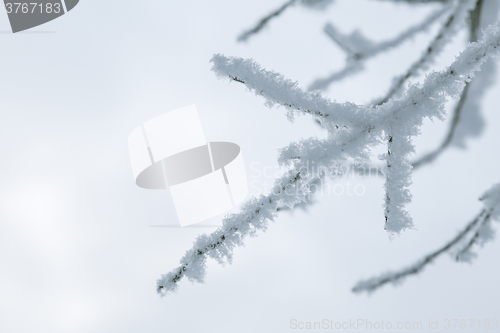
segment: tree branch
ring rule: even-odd
[[[280,15],[288,8],[295,4],[296,0],[289,0],[289,1],[285,3],[280,7],[269,14],[260,20],[256,25],[256,26],[242,33],[237,39],[238,42],[246,42],[252,35],[256,34],[262,30],[269,22],[272,19],[279,16]]]
[[[351,290],[356,293],[366,292],[370,293],[389,283],[396,285],[402,283],[406,277],[417,274],[423,271],[426,266],[435,261],[436,258],[445,253],[451,251],[464,241],[466,245],[458,249],[458,253],[454,256],[457,261],[462,261],[462,257],[466,259],[470,256],[470,250],[473,245],[478,243],[479,239],[487,240],[492,239],[492,231],[483,232],[489,225],[492,220],[499,220],[500,214],[500,183],[495,185],[484,194],[480,199],[484,203],[484,207],[479,214],[458,233],[457,236],[435,251],[427,255],[408,267],[395,272],[389,272],[382,275],[358,282]]]
[[[448,97],[457,97],[465,85],[480,68],[487,58],[500,55],[500,28],[498,24],[485,30],[483,38],[480,42],[470,44],[455,60],[451,66],[442,71],[429,74],[422,85],[410,87],[404,97],[398,100],[394,99],[374,109],[370,106],[361,107],[353,104],[340,104],[329,101],[314,93],[306,93],[299,89],[296,84],[275,73],[265,71],[252,61],[236,58],[231,59],[218,55],[213,58],[214,70],[218,76],[234,80],[236,78],[250,89],[266,98],[268,107],[277,102],[291,109],[306,110],[323,120],[327,117],[330,122],[336,122],[338,117],[353,126],[336,129],[328,127],[330,132],[327,140],[309,139],[293,146],[288,152],[295,150],[306,153],[306,157],[316,161],[318,165],[329,167],[348,158],[365,159],[370,147],[382,143],[382,133],[387,132],[390,123],[409,143],[409,138],[417,134],[424,118],[429,117],[444,118],[444,105]],[[301,172],[306,161],[302,155],[294,155],[292,162],[292,167],[286,175],[277,180],[271,194],[250,200],[239,213],[230,215],[223,220],[223,226],[211,234],[200,236],[192,247],[181,260],[180,266],[160,278],[157,282],[157,292],[163,295],[176,290],[179,281],[186,276],[190,281],[202,282],[206,273],[206,259],[210,257],[221,263],[231,262],[234,248],[242,245],[245,237],[255,235],[257,231],[266,229],[268,221],[273,219],[280,201],[289,206],[305,201],[310,191],[309,186],[319,177],[324,177],[326,173]],[[411,145],[399,153],[402,160],[411,151]],[[485,201],[488,205],[495,195],[485,196]],[[292,189],[292,195],[284,195],[288,189]],[[355,111],[353,115],[348,111]],[[275,83],[279,88],[273,87]],[[315,110],[321,114],[310,111]]]
[[[420,71],[426,68],[443,49],[447,42],[451,41],[451,37],[457,34],[465,20],[469,11],[475,7],[477,1],[467,1],[461,0],[454,11],[449,17],[436,36],[429,45],[426,50],[418,60],[410,66],[406,73],[396,78],[390,88],[388,93],[383,97],[372,104],[381,105],[385,103],[400,90],[405,82],[411,77],[418,75]]]
[[[437,257],[446,252],[468,235],[471,230],[478,224],[480,223],[486,214],[485,209],[473,220],[453,239],[442,247],[421,259],[412,265],[399,271],[386,273],[379,276],[358,282],[351,290],[356,293],[367,292],[372,292],[388,283],[396,284],[401,283],[404,278],[420,273],[426,266],[434,261]]]
[[[449,129],[441,145],[433,151],[425,155],[412,163],[413,167],[416,169],[424,165],[432,162],[448,148],[452,141],[455,135],[467,97],[469,93],[471,82],[467,82],[457,104],[454,109]],[[483,7],[483,0],[478,0],[475,9],[470,13],[469,30],[469,42],[477,42],[478,38],[478,31],[480,23],[481,12]]]
[[[444,6],[444,7],[430,14],[427,18],[417,25],[411,27],[394,38],[377,44],[372,43],[357,31],[348,36],[344,35],[340,32],[330,23],[325,26],[324,31],[338,46],[342,48],[347,55],[347,65],[341,70],[332,74],[325,78],[316,79],[308,88],[309,91],[318,90],[323,90],[327,89],[329,85],[342,79],[347,76],[360,72],[364,67],[364,62],[383,52],[385,52],[400,45],[406,41],[412,38],[417,34],[425,31],[448,11],[450,11],[450,6]]]

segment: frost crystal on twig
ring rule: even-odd
[[[362,70],[365,62],[383,52],[386,52],[399,46],[419,33],[424,32],[446,13],[450,11],[450,6],[448,5],[430,14],[424,21],[417,25],[411,27],[394,38],[390,40],[376,44],[370,41],[357,30],[348,35],[342,34],[336,27],[329,23],[325,26],[324,31],[347,55],[347,65],[341,70],[332,74],[325,78],[316,79],[308,88],[310,91],[315,90],[325,90],[329,85],[342,79],[347,76],[352,75]]]
[[[475,246],[482,246],[487,242],[494,238],[494,233],[491,227],[491,221],[499,221],[500,215],[500,184],[496,184],[480,198],[484,204],[483,210],[461,231],[453,239],[437,250],[427,255],[413,264],[405,268],[398,271],[385,273],[379,276],[358,282],[352,289],[355,293],[366,292],[372,292],[386,284],[391,284],[396,285],[402,283],[406,277],[420,273],[428,265],[432,263],[441,255],[448,252],[458,261],[469,261],[477,255],[470,250]]]
[[[206,274],[206,260],[211,257],[221,263],[231,262],[234,248],[242,245],[246,237],[255,236],[257,232],[266,230],[268,222],[273,220],[280,205],[292,206],[306,201],[311,185],[321,178],[328,176],[327,172],[309,172],[302,167],[309,161],[315,161],[317,166],[324,166],[326,170],[346,164],[369,162],[372,148],[388,141],[388,153],[380,157],[387,162],[386,201],[386,218],[385,227],[391,237],[414,225],[405,207],[411,198],[409,190],[412,168],[408,160],[414,149],[411,138],[418,135],[424,118],[445,119],[445,104],[449,98],[458,99],[467,83],[471,81],[484,62],[491,57],[498,57],[500,53],[500,26],[498,22],[484,31],[483,37],[479,42],[469,44],[450,66],[441,71],[429,73],[423,83],[411,85],[401,98],[390,98],[386,103],[376,106],[365,106],[352,103],[338,103],[321,96],[318,92],[305,92],[294,82],[277,73],[264,69],[251,59],[246,59],[216,55],[212,58],[213,70],[217,76],[244,85],[258,96],[263,97],[268,108],[278,104],[287,110],[290,119],[297,115],[309,115],[320,122],[328,132],[328,139],[311,138],[292,143],[280,151],[279,164],[289,166],[288,172],[276,181],[273,189],[269,194],[250,200],[238,213],[227,216],[223,221],[223,226],[211,234],[200,236],[192,247],[181,260],[179,267],[161,277],[157,282],[157,291],[163,295],[176,290],[179,281],[185,277],[192,281],[201,282]],[[486,217],[497,220],[496,201],[500,195],[497,186],[483,197],[486,209],[471,226],[470,231]],[[405,273],[401,277],[417,272],[438,255],[448,250],[447,248],[429,257]],[[481,244],[486,229],[481,226],[469,240],[476,244]],[[391,274],[365,284],[355,290],[369,289],[368,285],[389,279],[386,283],[391,281]],[[458,253],[461,258],[468,249],[468,242]]]

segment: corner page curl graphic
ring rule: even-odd
[[[240,147],[234,143],[224,142],[207,142],[205,138],[195,106],[191,105],[156,117],[146,122],[141,126],[133,130],[129,137],[129,149],[133,173],[137,186],[147,189],[164,189],[169,188],[171,193],[178,217],[182,227],[198,223],[228,211],[244,200],[248,192],[248,187],[245,167]]]
[[[31,0],[27,1],[3,0],[13,33],[19,32],[25,30],[38,26],[53,20],[63,15],[73,9],[79,2],[79,0]]]

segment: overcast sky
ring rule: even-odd
[[[262,99],[246,91],[242,85],[216,79],[209,62],[214,53],[255,59],[265,68],[282,73],[305,88],[316,78],[343,67],[344,55],[321,31],[328,20],[347,33],[357,28],[375,41],[381,41],[420,21],[438,5],[409,6],[388,1],[339,0],[323,13],[294,6],[247,43],[235,42],[239,33],[282,4],[282,0],[226,1],[178,1],[84,0],[67,15],[23,33],[11,34],[6,12],[0,13],[0,113],[0,155],[0,332],[290,332],[290,321],[345,321],[363,319],[375,322],[424,322],[451,319],[498,319],[500,241],[488,243],[472,265],[455,263],[446,256],[399,287],[387,286],[370,296],[352,294],[350,290],[358,280],[409,264],[454,236],[481,208],[480,195],[500,179],[498,149],[500,134],[495,124],[500,124],[498,82],[487,92],[482,104],[487,127],[482,137],[469,141],[467,150],[450,149],[435,163],[415,172],[411,189],[414,199],[409,208],[418,230],[406,232],[391,242],[383,228],[383,179],[345,178],[336,183],[364,184],[364,195],[320,195],[307,211],[283,212],[265,233],[247,241],[245,247],[236,249],[233,264],[223,267],[210,260],[205,285],[181,281],[178,293],[161,299],[155,292],[157,278],[175,268],[198,234],[212,230],[150,227],[178,223],[169,192],[136,187],[129,161],[127,141],[130,131],[152,117],[195,103],[208,141],[231,141],[240,145],[254,194],[274,177],[253,176],[266,168],[275,168],[278,149],[300,138],[326,135],[306,116],[289,123],[282,108],[266,108]],[[367,71],[332,86],[324,95],[336,100],[366,103],[386,92],[393,76],[401,73],[421,54],[436,31],[436,26],[397,49],[368,62]],[[436,147],[444,136],[448,123],[426,121],[421,136],[416,138],[417,156]],[[444,69],[465,46],[466,32],[459,34],[434,65],[435,70]]]

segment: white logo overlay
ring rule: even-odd
[[[146,122],[132,131],[128,140],[132,168],[136,184],[140,187],[147,189],[169,189],[173,200],[181,227],[192,225],[216,216],[231,209],[244,200],[248,192],[247,176],[243,159],[239,146],[233,143],[225,142],[207,142],[194,104],[158,116]]]

